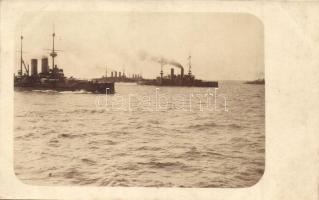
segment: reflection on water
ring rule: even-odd
[[[106,96],[110,104],[113,100],[114,105],[119,102],[119,96],[125,97],[121,108],[117,105],[110,109],[96,102],[98,98],[106,98],[98,95],[81,92],[66,92],[62,93],[51,91],[15,92],[15,143],[14,147],[15,171],[19,179],[28,184],[47,185],[71,185],[122,186],[179,187],[247,187],[256,183],[264,172],[265,122],[264,103],[265,93],[263,85],[249,85],[238,82],[222,82],[217,93],[226,97],[228,112],[224,111],[224,101],[217,101],[217,109],[201,109],[208,108],[209,102],[192,99],[192,109],[189,111],[189,98],[177,98],[173,101],[161,101],[160,105],[154,100],[156,88],[152,86],[140,86],[132,84],[116,84],[117,95]],[[179,95],[199,94],[203,95],[207,94],[207,88],[195,88],[161,87],[158,92],[170,100]],[[139,97],[133,97],[128,105],[128,94],[133,94],[150,97],[141,103]],[[180,109],[181,102],[185,103],[185,109]]]

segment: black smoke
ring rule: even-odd
[[[150,61],[165,65],[172,65],[181,69],[183,69],[183,66],[178,62],[174,60],[158,56],[153,56],[144,51],[140,51],[138,57],[139,55],[140,60],[145,61]]]

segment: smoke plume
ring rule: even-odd
[[[165,58],[163,57],[154,56],[150,55],[146,52],[145,51],[141,51],[140,50],[139,55],[140,60],[145,61],[150,61],[165,65],[172,65],[181,69],[183,69],[183,66],[178,62],[174,60]]]

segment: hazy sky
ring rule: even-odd
[[[30,58],[41,58],[49,53],[43,49],[48,49],[52,47],[52,39],[53,23],[55,24],[56,40],[56,48],[64,51],[57,54],[56,62],[59,67],[63,68],[66,75],[81,78],[88,78],[99,77],[105,74],[105,67],[108,66],[108,71],[125,69],[127,74],[140,73],[147,78],[154,78],[160,74],[160,64],[151,61],[139,59],[142,51],[152,56],[160,56],[177,61],[183,65],[187,74],[188,69],[187,60],[188,55],[192,55],[192,72],[198,78],[209,80],[244,80],[260,78],[264,77],[263,34],[263,27],[260,21],[253,16],[247,14],[199,13],[151,13],[129,12],[40,12],[38,13],[26,13],[17,28],[17,51],[20,44],[19,36],[22,30],[24,38],[23,42],[25,51],[24,58],[26,62],[30,64]],[[170,65],[163,68],[165,73],[169,73]],[[19,54],[17,53],[17,70],[19,65]]]

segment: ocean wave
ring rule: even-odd
[[[29,133],[19,136],[14,137],[17,139],[26,139],[34,137],[34,133],[32,132],[30,133]]]
[[[79,177],[83,174],[77,170],[78,169],[72,168],[70,169],[69,169],[65,172],[63,173],[63,177],[68,179],[72,179],[76,177]]]
[[[243,127],[242,125],[234,124],[235,123],[229,124],[218,124],[214,122],[208,122],[201,124],[190,125],[186,128],[200,130],[204,130],[215,127],[224,128],[238,129],[242,129]]]
[[[62,133],[63,134],[59,134],[58,137],[61,138],[70,138],[70,139],[78,137],[82,137],[86,135],[87,134],[76,134],[78,135],[74,134]]]
[[[137,164],[133,163],[129,163],[122,166],[117,167],[120,169],[118,170],[130,170],[128,171],[133,170],[138,170],[139,168],[139,166]]]
[[[59,147],[60,146],[59,141],[57,138],[52,138],[48,143],[49,146],[55,147]]]
[[[160,121],[152,119],[146,121],[149,123],[152,124],[160,124]]]
[[[228,124],[230,125],[225,125],[231,128],[238,129],[243,128],[243,126],[236,124]]]
[[[58,93],[58,91],[54,90],[31,90],[34,92],[48,93]]]
[[[77,114],[78,113],[82,114],[83,112],[83,114],[86,113],[93,113],[91,114],[96,113],[102,113],[107,112],[103,109],[90,109],[83,108],[79,109],[76,109],[66,112],[71,114],[73,113]]]
[[[138,162],[139,165],[147,165],[151,168],[177,168],[181,169],[186,167],[186,165],[184,163],[176,161],[177,162],[158,162],[152,161],[150,162]]]
[[[164,149],[159,147],[145,146],[141,146],[143,147],[140,147],[136,150],[143,150],[156,151],[160,151]]]
[[[199,157],[201,154],[201,152],[196,149],[198,148],[194,147],[191,147],[191,149],[187,151],[182,155],[185,157]]]
[[[216,152],[217,151],[208,151],[207,154],[214,156],[220,157],[223,158],[221,157],[226,157],[224,154]]]
[[[82,158],[84,159],[81,159],[81,161],[87,164],[91,165],[95,165],[96,163],[96,161],[86,158]]]
[[[58,93],[65,94],[91,94],[93,93],[85,90],[77,90],[75,91],[61,91]]]
[[[102,141],[103,144],[108,145],[116,145],[117,143],[117,142],[110,140],[105,140],[107,141]]]
[[[191,129],[202,130],[213,127],[216,127],[217,125],[216,123],[212,122],[206,122],[208,123],[201,124],[189,125],[187,128]]]
[[[249,142],[249,140],[245,138],[239,137],[240,136],[232,138],[231,137],[230,142],[233,143],[240,145],[245,144],[246,145],[250,145]]]

